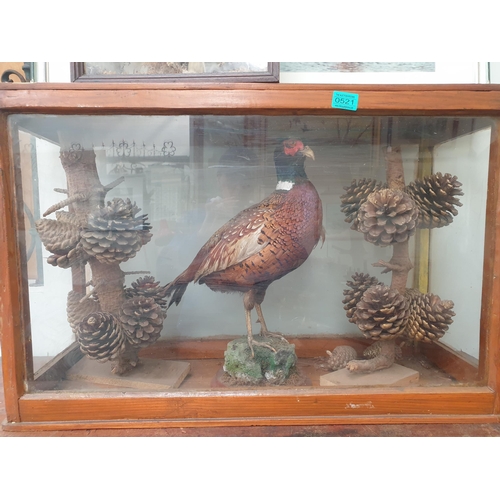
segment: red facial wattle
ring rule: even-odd
[[[297,140],[298,141],[285,141],[284,144],[284,153],[289,156],[295,156],[295,155],[298,151],[302,151],[304,149],[304,145],[301,141]]]

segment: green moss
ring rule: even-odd
[[[295,366],[297,359],[295,353],[295,346],[277,338],[256,336],[255,340],[259,342],[266,342],[276,349],[276,352],[261,346],[254,346],[255,358],[252,357],[247,338],[237,339],[229,343],[225,352],[225,358],[224,369],[227,374],[243,382],[259,384],[264,379],[270,382],[281,383],[288,378],[291,369]]]

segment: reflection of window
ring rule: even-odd
[[[42,252],[41,243],[36,231],[35,224],[40,217],[40,210],[38,196],[38,184],[37,159],[35,143],[35,139],[31,137],[26,133],[20,132],[19,149],[23,187],[24,223],[26,242],[26,251],[28,279],[31,285],[39,285],[43,284],[43,273]]]

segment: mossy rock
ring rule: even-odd
[[[277,351],[275,352],[268,348],[260,346],[253,346],[255,357],[252,359],[252,354],[249,346],[247,337],[242,338],[229,342],[224,355],[225,360],[224,367],[224,371],[230,376],[242,383],[249,384],[259,384],[264,380],[270,383],[278,385],[284,383],[290,375],[290,370],[296,365],[297,359],[295,352],[295,346],[281,339],[273,337],[254,336],[255,341],[264,342],[272,346]]]

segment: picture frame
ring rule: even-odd
[[[80,62],[71,62],[71,82],[78,82],[190,82],[244,82],[267,83],[279,82],[279,62],[263,62],[259,63],[247,62],[194,62],[185,63],[169,62],[141,63],[105,62],[98,63]]]

